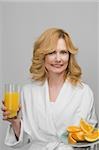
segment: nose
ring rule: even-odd
[[[61,60],[61,58],[60,53],[56,53],[56,61],[60,62]]]

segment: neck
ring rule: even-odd
[[[48,80],[48,82],[51,87],[56,86],[62,85],[64,82],[64,74],[58,75],[60,74],[55,74],[53,75],[49,75]]]

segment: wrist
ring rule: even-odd
[[[19,139],[20,131],[21,125],[21,121],[18,117],[17,119],[14,119],[11,124],[11,125],[13,129],[17,140]]]
[[[19,118],[14,118],[14,120],[13,118],[11,122],[12,126],[15,125],[16,125],[22,122],[21,121]]]

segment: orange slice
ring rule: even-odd
[[[76,132],[81,131],[81,128],[77,126],[69,126],[67,129],[68,132]]]
[[[91,133],[94,129],[94,127],[83,119],[81,119],[80,122],[80,126],[83,131],[83,132],[87,133]]]
[[[78,131],[80,132],[76,132],[72,134],[72,137],[77,141],[84,141],[85,140],[84,136],[84,132],[82,131]]]
[[[73,140],[72,133],[69,133],[68,138],[68,142],[71,144],[76,144],[77,142],[74,138]]]
[[[85,140],[89,142],[95,142],[93,141],[99,140],[99,130],[95,130],[97,131],[94,131],[91,133],[85,135]]]

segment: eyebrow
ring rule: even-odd
[[[66,49],[62,49],[59,51],[69,51]],[[54,50],[55,51],[58,49]]]

